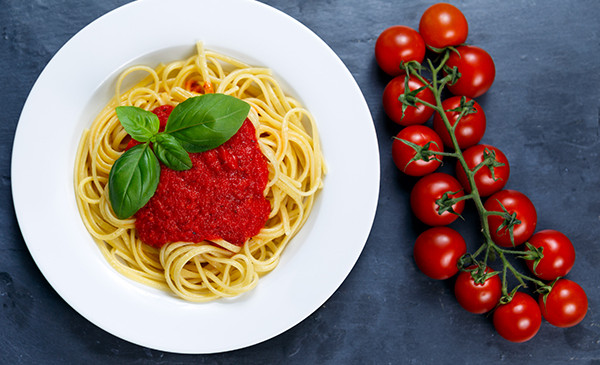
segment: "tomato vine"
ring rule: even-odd
[[[476,133],[463,137],[466,120],[483,110],[473,99],[489,91],[495,77],[495,65],[490,55],[479,47],[463,44],[467,37],[468,26],[462,12],[451,5],[439,3],[425,10],[419,30],[432,57],[414,59],[410,57],[402,58],[398,54],[413,54],[422,47],[422,40],[402,43],[402,52],[391,47],[377,53],[377,61],[387,73],[395,76],[384,90],[383,105],[388,116],[399,125],[405,127],[394,139],[394,162],[404,172],[413,176],[422,176],[411,191],[411,207],[417,218],[432,227],[418,237],[414,250],[417,266],[427,275],[435,279],[446,279],[454,272],[447,262],[441,263],[440,257],[447,255],[455,261],[458,277],[455,283],[455,293],[461,306],[474,313],[494,312],[494,325],[498,333],[510,341],[521,342],[531,339],[539,329],[542,315],[552,324],[563,327],[577,325],[587,313],[587,298],[584,291],[575,283],[563,278],[571,269],[575,255],[571,242],[561,232],[549,230],[536,233],[537,213],[533,203],[521,192],[504,188],[509,172],[508,160],[500,150],[492,146],[478,144],[485,130],[485,117],[475,122]],[[436,230],[436,226],[445,226],[461,215],[466,200],[471,200],[477,211],[483,239],[481,245],[472,253],[456,254],[463,251],[464,240],[453,232]],[[458,181],[448,174],[435,172],[444,158],[455,158]],[[454,30],[461,41],[452,41],[433,25],[445,21],[444,31]],[[532,275],[518,271],[510,257],[526,261]],[[533,283],[540,298],[536,301],[520,289],[526,288]],[[424,124],[433,113],[435,131],[423,126],[418,130],[415,125]],[[531,326],[522,331],[515,324],[521,319],[530,321]],[[445,89],[460,100],[443,100]],[[397,65],[398,72],[390,73],[390,56]],[[401,31],[415,37],[415,32],[404,26]],[[491,263],[500,260],[501,269],[493,270]],[[527,309],[521,313],[514,310],[517,303]],[[515,279],[517,284],[509,288],[509,274]],[[568,299],[554,293],[558,290],[568,294]],[[576,309],[574,314],[565,310],[569,306]],[[440,144],[446,145],[451,151],[444,151]],[[391,29],[382,32],[388,37]],[[482,297],[489,299],[481,303]],[[518,248],[524,243],[525,249]]]

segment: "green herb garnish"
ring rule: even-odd
[[[237,98],[223,94],[206,94],[190,98],[175,107],[168,118],[164,132],[159,132],[159,118],[154,114],[138,107],[126,106],[116,108],[117,117],[125,130],[136,140],[143,143],[126,151],[115,162],[110,172],[108,184],[110,202],[116,216],[120,219],[129,218],[145,205],[155,193],[160,177],[160,166],[159,161],[169,168],[180,171],[189,169],[193,166],[188,153],[201,152],[215,148],[226,142],[238,131],[248,114],[251,105]]]

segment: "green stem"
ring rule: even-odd
[[[476,174],[480,169],[486,165],[485,162],[486,161],[483,161],[480,163],[472,169],[473,174]],[[457,122],[458,124],[458,121]]]
[[[482,244],[473,255],[474,258],[478,257],[481,253],[483,250],[487,248],[487,245],[483,244]]]
[[[515,269],[513,265],[509,263],[507,257],[506,259],[506,254],[520,255],[524,252],[521,251],[509,250],[501,248],[494,244],[494,248],[503,262],[503,265],[510,270],[517,279],[525,286],[523,279],[534,283],[539,286],[545,286],[545,283],[536,278],[531,277],[527,275],[521,273]]]
[[[445,156],[452,157],[457,157],[457,154],[453,152],[445,152],[435,151],[435,155]]]
[[[502,212],[494,211],[489,211],[485,210],[484,214],[486,217],[489,216],[494,215],[501,216],[505,216],[506,213]]]
[[[435,99],[435,106],[419,99],[419,102],[431,108],[439,114],[444,124],[450,135],[454,152],[444,153],[439,155],[448,155],[456,158],[461,168],[465,171],[471,192],[459,198],[454,199],[458,202],[462,200],[472,199],[477,210],[479,216],[484,242],[472,256],[475,261],[480,254],[485,252],[483,262],[486,266],[489,258],[492,252],[499,257],[502,262],[503,267],[502,272],[502,290],[504,297],[508,296],[507,272],[510,271],[513,276],[518,280],[520,284],[517,288],[521,286],[526,286],[525,281],[528,281],[542,287],[546,284],[537,279],[520,273],[508,260],[506,255],[519,255],[523,253],[519,251],[503,249],[496,245],[491,237],[488,217],[493,215],[504,216],[505,212],[487,211],[485,208],[481,197],[476,186],[475,179],[476,172],[484,166],[484,162],[480,164],[473,169],[470,169],[462,153],[455,134],[454,127],[450,122],[443,107],[441,98],[442,90],[449,79],[447,76],[438,81],[438,76],[449,56],[449,51],[446,52],[440,63],[437,67],[433,66],[432,62],[428,59],[429,66],[432,73],[432,79],[429,84],[420,74],[413,70],[411,74],[420,79],[433,92]],[[465,114],[464,110],[460,115],[461,118]]]
[[[458,202],[464,200],[472,199],[473,197],[473,195],[471,194],[467,194],[465,195],[451,199],[455,202]]]
[[[436,106],[418,98],[419,97],[415,97],[415,103],[419,103],[424,105],[430,108],[436,109]]]

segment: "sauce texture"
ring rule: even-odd
[[[256,138],[256,130],[247,118],[237,133],[221,146],[205,152],[189,154],[193,164],[191,169],[184,171],[174,171],[161,164],[160,180],[156,192],[149,202],[135,214],[137,234],[144,243],[157,247],[168,243],[180,241],[197,243],[207,240],[223,239],[240,247],[249,238],[256,235],[265,224],[271,209],[269,201],[263,196],[268,180],[268,170],[267,161],[261,151]]]

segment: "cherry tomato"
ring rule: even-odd
[[[466,253],[466,243],[462,236],[456,231],[447,227],[434,227],[425,231],[419,235],[415,243],[413,251],[415,261],[420,270],[426,275],[432,279],[441,280],[447,279],[455,275],[458,271],[457,261]]]
[[[534,232],[537,224],[537,213],[533,204],[527,196],[520,192],[513,190],[501,190],[488,198],[484,204],[484,208],[488,211],[504,212],[500,204],[501,203],[511,216],[515,212],[517,220],[521,222],[514,225],[513,232],[515,246],[522,244],[530,238]],[[504,247],[512,247],[509,231],[506,226],[498,230],[504,221],[503,217],[496,215],[490,215],[488,218],[489,227],[491,236],[495,243]]]
[[[426,50],[425,44],[420,34],[415,30],[406,26],[397,25],[386,29],[378,36],[375,46],[375,58],[380,68],[386,73],[392,76],[397,76],[405,72],[400,67],[401,62],[417,61],[419,64],[423,61]]]
[[[438,226],[447,225],[453,222],[464,209],[465,201],[461,200],[453,204],[452,208],[456,214],[452,213],[448,210],[439,215],[439,206],[436,201],[448,192],[448,198],[458,198],[464,195],[461,184],[453,177],[445,173],[437,172],[422,177],[414,186],[411,192],[410,198],[411,208],[416,217],[424,223],[431,226]]]
[[[480,105],[472,99],[468,98],[464,102],[474,101],[473,106],[476,112],[463,115],[455,129],[455,135],[460,149],[465,149],[478,143],[485,133],[486,127],[486,117],[484,112]],[[459,108],[461,105],[461,96],[453,96],[443,101],[442,104],[449,122],[453,127],[461,113],[457,111],[446,111]],[[447,147],[454,148],[451,137],[440,115],[435,113],[433,119],[433,128],[440,136]]]
[[[585,291],[576,283],[567,279],[558,279],[546,299],[546,303],[543,302],[543,294],[540,294],[538,301],[539,307],[544,318],[551,324],[558,327],[571,327],[576,325],[584,319],[588,309],[588,300]]]
[[[402,110],[403,104],[398,100],[399,96],[405,92],[405,76],[401,75],[396,77],[390,81],[384,90],[383,95],[383,106],[386,113],[394,122],[400,125],[405,126],[416,124],[423,124],[430,118],[433,113],[433,109],[426,106],[418,102],[416,107],[408,106],[403,117]],[[435,104],[435,97],[430,89],[426,88],[416,94],[418,98],[431,104]],[[409,90],[414,91],[424,86],[423,82],[413,77],[409,81]]]
[[[460,10],[451,4],[443,3],[438,3],[431,6],[425,11],[420,20],[419,27],[419,32],[422,36],[426,44],[431,47],[440,48],[462,44],[466,41],[468,33],[468,24],[466,18]]]
[[[433,142],[427,147],[431,151],[443,151],[443,144],[439,136],[431,129],[422,125],[412,125],[402,129],[397,135],[392,144],[392,155],[394,162],[399,169],[408,175],[413,176],[422,176],[430,173],[434,171],[440,166],[443,156],[431,156],[429,161],[420,160],[410,161],[416,154],[415,149],[400,140],[405,140],[420,146],[424,146],[429,142]]]
[[[509,303],[500,305],[494,312],[493,317],[494,326],[497,332],[504,338],[510,341],[519,343],[527,341],[535,336],[541,327],[541,313],[539,307],[534,299],[526,293],[520,292],[516,292]]]
[[[481,167],[474,175],[475,183],[480,196],[485,197],[489,196],[499,191],[505,186],[510,174],[510,167],[506,156],[498,148],[488,145],[481,144],[470,147],[463,152],[463,156],[468,167],[472,169],[483,161],[485,150],[495,152],[495,160],[499,163],[505,164],[502,166],[497,166],[493,167],[494,171],[494,176],[492,176],[490,168],[486,166]],[[456,167],[456,176],[467,192],[471,192],[471,190],[466,173],[459,162],[457,160]]]
[[[534,260],[527,260],[526,263],[531,272],[535,274],[540,279],[549,281],[567,275],[573,266],[575,261],[575,250],[572,243],[567,236],[560,232],[555,230],[544,230],[536,233],[527,241],[536,248],[543,247],[543,257],[534,270]],[[525,251],[530,251],[528,247]]]
[[[495,76],[495,66],[492,57],[484,50],[475,46],[461,46],[456,48],[460,55],[455,52],[451,52],[446,65],[451,68],[456,67],[461,75],[459,79],[452,85],[448,84],[448,89],[452,94],[475,98],[484,94],[492,86]]]
[[[502,295],[502,285],[500,277],[496,275],[489,277],[482,283],[476,283],[470,272],[462,271],[457,277],[455,284],[455,296],[460,305],[466,310],[472,313],[480,314],[489,312],[496,306]],[[488,267],[485,270],[486,273],[494,271]]]

